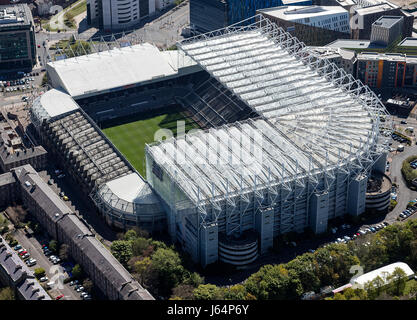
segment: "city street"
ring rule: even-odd
[[[85,196],[80,193],[76,188],[74,183],[67,176],[63,178],[58,178],[54,171],[55,171],[56,167],[49,165],[46,171],[39,172],[40,176],[47,182],[52,178],[53,182],[50,186],[58,195],[62,191],[69,199],[66,203],[78,216],[83,218],[89,224],[90,228],[94,230],[102,240],[103,244],[110,246],[112,241],[117,238],[117,232],[111,229],[97,213],[95,208],[90,200],[86,201]]]
[[[46,275],[49,280],[44,283],[54,280],[54,272],[57,268],[51,268],[54,266],[43,253],[41,245],[35,238],[28,238],[22,229],[18,229],[13,235],[20,245],[24,248],[30,253],[31,257],[37,260],[37,264],[32,267],[28,267],[32,270],[34,270],[37,268],[42,268],[46,271]],[[55,288],[48,291],[54,300],[58,295],[65,294],[63,299],[68,300],[80,300],[80,298],[76,291],[71,288],[68,284],[64,284],[62,289]],[[68,277],[67,273],[64,277]]]

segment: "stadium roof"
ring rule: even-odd
[[[65,113],[70,112],[79,108],[78,104],[67,94],[55,89],[51,89],[35,99],[31,109],[32,112],[35,117],[31,119],[36,119],[36,124],[40,123],[44,120],[48,120],[54,117]]]
[[[161,209],[159,201],[147,182],[137,173],[131,173],[108,182],[102,186],[98,192],[102,199],[114,208],[133,214],[135,212],[134,207],[135,204],[140,205],[153,205]]]
[[[94,93],[131,85],[163,77],[176,76],[178,73],[176,69],[178,60],[174,58],[175,52],[167,54],[159,51],[156,47],[148,43],[128,47],[116,48],[106,51],[66,59],[48,63],[47,68],[50,75],[52,83],[54,87],[61,87],[73,97],[75,98]],[[194,64],[189,59],[184,65],[187,66]]]
[[[369,156],[370,150],[376,146],[379,133],[379,115],[385,113],[385,109],[372,91],[326,59],[319,59],[300,42],[268,20],[259,15],[260,22],[244,27],[234,27],[185,40],[177,46],[196,61],[215,78],[260,115],[263,119],[249,120],[196,133],[147,146],[147,150],[158,165],[166,171],[189,198],[196,203],[210,199],[221,199],[235,194],[249,192],[268,186],[282,184],[304,177],[311,177],[320,172],[326,172],[336,167],[358,165]]]

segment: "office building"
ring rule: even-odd
[[[387,46],[391,45],[394,41],[402,39],[402,34],[403,24],[404,18],[400,16],[382,16],[376,21],[372,24],[371,37],[370,39],[372,43],[376,43],[382,45]]]
[[[17,69],[22,70],[31,70],[36,63],[35,32],[32,14],[29,8],[26,4],[17,4],[13,5],[8,5],[0,6],[0,71]]]
[[[97,26],[100,30],[109,31],[114,31],[131,30],[140,23],[140,21],[153,15],[156,9],[156,2],[160,6],[166,3],[168,1],[148,0],[87,0],[87,24]]]
[[[382,16],[398,16],[404,18],[402,29],[402,37],[410,37],[412,33],[412,28],[414,19],[413,15],[404,11],[397,5],[384,0],[369,0],[365,1],[359,1],[357,6],[351,10],[351,19],[352,39],[371,39],[372,24]]]

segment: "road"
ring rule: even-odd
[[[161,48],[167,48],[172,46],[178,41],[182,40],[181,32],[184,27],[189,24],[189,3],[187,1],[179,6],[160,12],[155,17],[145,20],[134,30],[130,30],[123,32],[115,33],[114,36],[120,41],[126,41],[135,44],[143,42],[148,42],[156,45]],[[52,43],[56,43],[60,40],[68,40],[74,35],[77,39],[84,40],[91,40],[97,42],[105,40],[110,41],[113,35],[112,33],[101,32],[94,28],[90,28],[79,33],[78,30],[67,30],[59,33],[42,30],[36,32],[36,43],[42,47],[38,49],[38,55],[41,62],[41,67],[45,66],[48,60],[48,55],[53,56],[53,51],[49,51],[49,47]],[[45,48],[43,45],[45,42]]]
[[[417,145],[408,146],[410,147],[405,146],[404,151],[395,155],[392,162],[390,170],[391,170],[390,176],[393,182],[397,183],[398,187],[397,188],[398,195],[397,200],[397,205],[394,209],[390,214],[389,221],[394,221],[402,211],[404,211],[409,201],[413,199],[417,198],[417,191],[412,190],[406,186],[405,180],[401,173],[401,169],[403,161],[410,156],[417,155]]]
[[[49,25],[51,29],[70,30],[72,29],[68,27],[67,27],[64,22],[65,18],[65,14],[70,10],[81,3],[85,1],[86,0],[80,0],[76,2],[75,2],[63,10],[59,12],[50,19]]]
[[[33,271],[37,268],[43,268],[50,282],[53,279],[56,268],[53,268],[53,265],[43,253],[41,245],[35,238],[27,238],[23,230],[18,228],[13,235],[20,245],[26,249],[30,253],[31,257],[37,260],[37,264],[29,269]],[[67,284],[63,284],[62,289],[56,288],[52,289],[48,291],[52,298],[55,298],[61,294],[63,294],[65,300],[81,300],[78,294]]]
[[[59,195],[61,191],[70,199],[66,203],[70,208],[74,212],[80,217],[83,218],[96,233],[99,238],[105,246],[110,246],[112,241],[117,240],[117,232],[110,228],[105,222],[97,213],[97,211],[91,200],[85,198],[85,197],[76,187],[73,181],[67,176],[63,178],[57,178],[57,174],[55,174],[56,167],[49,165],[47,170],[39,172],[40,176],[47,182],[52,178],[53,183],[49,186]]]

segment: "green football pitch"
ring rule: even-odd
[[[146,177],[145,154],[145,145],[155,141],[154,136],[156,131],[160,129],[168,129],[172,131],[175,136],[177,133],[177,121],[185,121],[185,131],[187,132],[194,128],[198,128],[198,125],[192,120],[184,116],[182,112],[175,110],[176,112],[160,114],[149,116],[137,116],[130,122],[116,125],[105,128],[103,132],[143,177]]]

